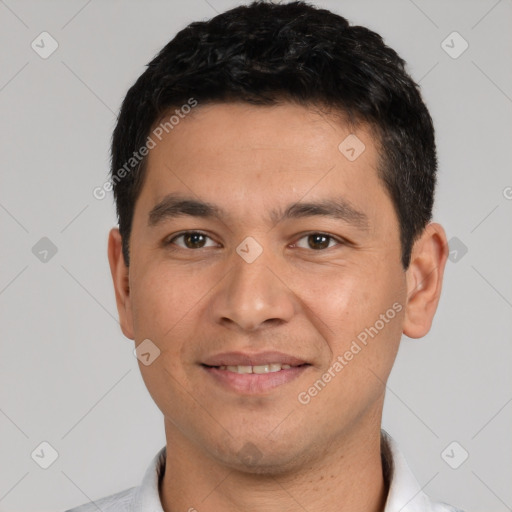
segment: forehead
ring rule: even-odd
[[[322,199],[327,195],[339,194],[349,198],[352,203],[368,203],[369,208],[378,195],[386,195],[377,172],[379,156],[370,130],[362,125],[355,130],[341,121],[340,117],[324,114],[316,110],[288,103],[276,106],[255,106],[243,103],[200,105],[196,107],[160,138],[149,152],[143,189],[139,199],[151,208],[170,192],[176,191],[199,197],[206,201],[218,203],[249,215],[251,211],[261,206],[301,200],[306,197],[312,200]]]
[[[173,152],[173,160],[177,163],[182,160],[189,162],[209,156],[215,157],[211,164],[221,161],[224,165],[235,157],[242,159],[247,152],[251,153],[251,158],[258,152],[262,158],[267,154],[272,158],[277,158],[276,153],[282,153],[282,163],[298,161],[305,157],[309,160],[339,156],[339,144],[352,132],[341,114],[326,114],[314,107],[305,107],[290,103],[268,106],[257,106],[239,102],[237,103],[219,103],[200,105],[191,111],[174,125],[168,128],[149,155],[148,164],[159,163]],[[366,163],[369,163],[374,154],[373,139],[365,125],[360,125],[357,129],[357,133],[365,142]]]

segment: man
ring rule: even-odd
[[[454,511],[451,506],[430,501],[413,477],[393,440],[380,428],[385,388],[403,334],[416,339],[428,333],[440,296],[447,251],[444,229],[431,220],[437,166],[433,125],[417,87],[404,70],[404,61],[374,33],[330,12],[299,2],[276,4],[256,2],[188,26],[164,47],[129,91],[124,101],[112,141],[112,181],[120,226],[109,234],[109,258],[123,334],[135,341],[143,379],[164,417],[166,445],[154,458],[141,485],[72,510],[76,511],[314,511],[371,512]]]

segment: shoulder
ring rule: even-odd
[[[97,512],[99,509],[103,512],[128,512],[131,508],[131,504],[135,495],[136,487],[132,487],[123,491],[92,501],[85,503],[79,506],[65,511],[66,512]]]
[[[65,511],[66,512],[126,512],[141,511],[164,512],[161,506],[159,494],[159,483],[165,468],[166,445],[154,456],[146,471],[142,481],[139,486],[132,487],[117,493],[104,497],[94,501],[90,501],[79,506]]]
[[[432,512],[463,512],[462,510],[447,504],[443,502],[432,502],[431,507]]]
[[[384,474],[389,486],[388,495],[384,512],[464,512],[459,509],[443,502],[439,502],[432,500],[424,491],[415,477],[397,444],[388,433],[382,430],[381,445],[381,451]]]

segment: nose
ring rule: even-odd
[[[265,256],[265,252],[250,264],[235,253],[232,258],[230,270],[212,298],[211,307],[215,322],[223,324],[224,326],[245,331],[253,331],[260,330],[273,325],[277,326],[290,321],[297,309],[294,294],[286,284],[284,274],[270,257]]]

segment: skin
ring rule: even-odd
[[[398,221],[391,201],[377,173],[378,154],[371,133],[363,126],[351,130],[338,119],[304,107],[286,103],[271,108],[244,104],[218,104],[198,106],[150,151],[145,182],[136,203],[130,242],[130,266],[126,267],[121,250],[121,236],[115,227],[109,234],[109,257],[122,331],[137,344],[148,338],[162,351],[151,365],[138,364],[147,388],[164,416],[167,450],[166,468],[160,491],[164,511],[173,511],[284,511],[309,510],[364,512],[383,510],[387,493],[380,459],[380,429],[385,387],[403,334],[416,339],[428,333],[438,303],[448,251],[445,233],[440,224],[430,223],[414,244],[411,262],[406,272],[402,266]],[[254,353],[272,349],[299,357],[311,364],[299,377],[265,393],[241,393],[222,387],[198,363],[219,352],[237,351]],[[269,215],[294,203],[341,197],[367,216],[366,228],[347,221],[319,215],[279,220]],[[148,226],[149,212],[170,192],[221,206],[227,215],[221,219],[180,215]],[[305,406],[296,398],[324,375],[364,329],[371,326],[396,303],[403,307]],[[338,149],[339,144],[352,132],[366,145],[364,152],[352,163]],[[264,250],[254,262],[248,264],[235,250],[248,235],[254,238]],[[184,238],[170,239],[188,230],[197,230],[208,236],[189,249]],[[319,232],[332,236],[326,248],[318,249],[318,240],[307,236]],[[242,455],[253,452],[253,462]]]

